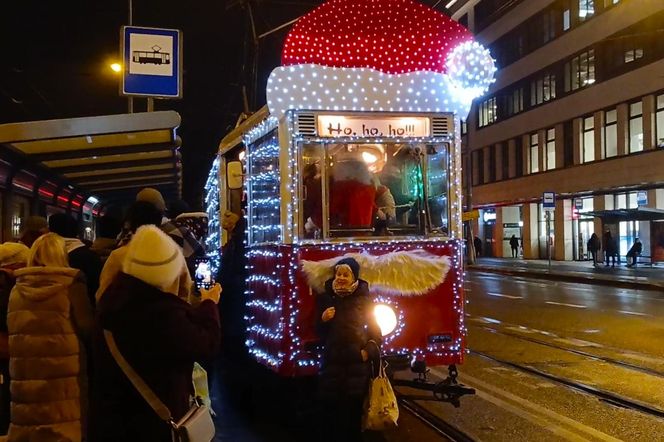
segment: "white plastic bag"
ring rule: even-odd
[[[380,365],[379,375],[371,381],[368,394],[365,403],[365,409],[363,419],[363,429],[370,430],[380,431],[396,427],[399,415],[399,411],[396,396],[390,383],[385,373],[385,369],[381,360]]]
[[[194,365],[192,377],[193,387],[194,385],[195,396],[201,398],[203,404],[207,406],[213,416],[216,415],[212,409],[208,383],[208,379],[206,370],[202,368],[199,364],[195,362]]]

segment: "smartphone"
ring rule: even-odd
[[[195,258],[195,283],[197,289],[203,288],[208,289],[215,284],[210,266],[210,258],[206,257],[199,258]]]

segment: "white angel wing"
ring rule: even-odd
[[[422,250],[412,250],[410,251],[399,251],[376,256],[364,253],[350,253],[342,256],[319,261],[301,260],[301,266],[309,284],[314,291],[320,292],[324,291],[324,282],[333,277],[333,265],[342,258],[351,257],[357,260],[360,266],[360,278],[366,280],[372,287],[384,292],[408,296],[425,294],[443,282],[450,268],[450,256],[437,256]]]

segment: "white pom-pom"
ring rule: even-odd
[[[489,50],[478,43],[474,41],[466,41],[453,49],[449,54],[446,61],[447,72],[451,80],[459,90],[460,94],[467,98],[475,98],[485,93],[494,81],[494,76],[496,69],[494,61],[490,54]]]

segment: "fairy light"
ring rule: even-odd
[[[462,258],[460,119],[467,116],[473,99],[484,93],[493,81],[496,66],[488,51],[474,40],[467,30],[444,15],[412,0],[329,0],[298,21],[287,36],[282,55],[282,65],[271,73],[266,90],[270,116],[245,134],[248,178],[245,183],[248,199],[249,243],[247,268],[252,276],[248,280],[246,295],[249,352],[259,361],[281,373],[315,372],[320,363],[320,356],[305,349],[303,335],[301,312],[304,296],[300,260],[312,254],[336,256],[359,251],[375,255],[398,251],[421,249],[438,256],[449,256],[453,262],[443,285],[451,290],[454,323],[450,342],[413,344],[405,341],[408,327],[407,312],[400,308],[399,296],[380,294],[375,300],[393,307],[398,314],[397,328],[383,339],[386,353],[406,353],[433,363],[457,363],[462,361],[465,335]],[[381,238],[343,239],[331,244],[300,238],[298,144],[304,141],[311,143],[367,142],[376,143],[455,143],[449,159],[449,169],[436,178],[449,182],[452,190],[445,199],[450,208],[449,235],[414,238]],[[454,135],[444,137],[346,137],[342,140],[308,136],[298,133],[294,115],[301,110],[454,114]],[[290,144],[279,146],[280,129]]]
[[[221,257],[220,253],[221,247],[220,206],[219,173],[220,158],[216,157],[209,172],[205,187],[205,203],[209,221],[208,235],[205,240],[206,253],[210,260],[210,268],[213,275],[217,275],[221,262]]]

